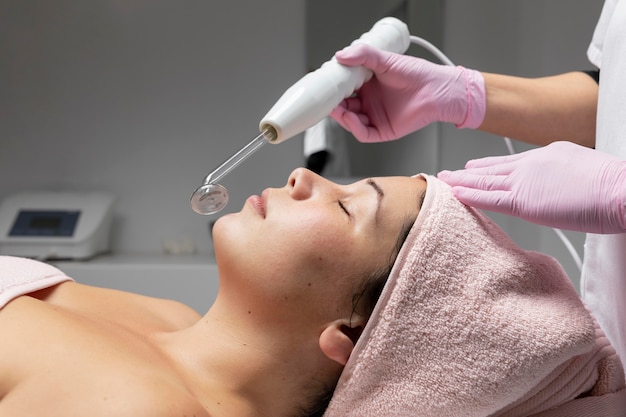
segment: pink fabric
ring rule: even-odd
[[[0,256],[0,308],[4,307],[7,303],[18,296],[26,294],[52,286],[62,282],[72,280],[62,272],[56,268],[44,263],[30,259],[7,256]]]
[[[400,253],[374,312],[344,370],[325,417],[400,417],[447,417],[586,416],[623,416],[626,409],[626,393],[623,368],[614,350],[583,304],[563,270],[555,260],[543,254],[523,250],[513,243],[501,229],[480,212],[461,204],[452,194],[449,186],[434,177],[423,175],[429,183],[423,207]]]

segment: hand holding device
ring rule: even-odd
[[[381,142],[397,139],[437,121],[453,123],[458,127],[476,128],[481,124],[484,118],[486,104],[484,80],[480,72],[459,66],[441,65],[419,58],[386,51],[362,44],[355,44],[336,53],[335,57],[338,62],[347,66],[362,66],[372,71],[375,76],[367,82],[351,97],[347,98],[331,112],[331,117],[348,130],[361,142]]]
[[[345,98],[351,95],[373,76],[373,72],[369,68],[358,65],[343,65],[333,57],[316,70],[306,75],[285,92],[260,122],[260,130],[271,128],[276,132],[276,138],[270,141],[274,143],[279,143],[309,128],[324,118]],[[405,23],[393,17],[385,17],[374,24],[373,28],[351,43],[352,46],[359,45],[367,45],[377,49],[399,53],[404,53],[410,45],[410,34]]]

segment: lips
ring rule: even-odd
[[[261,217],[265,218],[266,211],[265,208],[265,203],[263,198],[259,196],[255,195],[248,197],[248,202],[252,207]]]

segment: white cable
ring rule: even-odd
[[[450,66],[454,66],[454,64],[446,55],[430,42],[422,38],[415,36],[411,35],[410,37],[411,43],[418,45],[422,47],[434,55],[438,59],[443,63]]]
[[[511,155],[515,154],[516,152],[513,144],[511,139],[507,137],[503,137],[504,140],[508,150]]]
[[[582,271],[582,260],[574,247],[569,239],[565,235],[563,231],[559,229],[553,228],[554,231],[561,240],[566,247],[570,253],[579,271]]]
[[[447,65],[454,66],[454,63],[441,51],[431,43],[422,38],[412,35],[410,37],[411,43],[421,46],[432,54],[443,63]],[[555,232],[571,255],[579,271],[582,271],[582,261],[577,251],[571,242],[560,229],[553,228],[552,230]],[[510,154],[514,154],[516,153],[511,139],[507,137],[502,137]]]

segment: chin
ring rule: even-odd
[[[246,225],[239,213],[232,213],[220,217],[214,224],[212,231],[213,246],[216,260],[218,267],[238,262],[245,253],[246,246],[250,236],[250,226]]]

